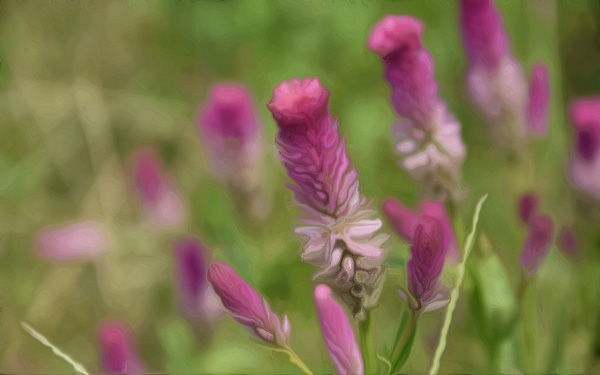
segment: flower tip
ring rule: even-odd
[[[382,19],[373,29],[369,37],[367,44],[368,48],[373,52],[383,57],[395,51],[404,50],[416,50],[421,48],[421,36],[423,29],[422,23],[417,19],[407,16],[397,16],[389,15]]]
[[[324,301],[330,298],[332,293],[331,289],[327,286],[323,284],[320,284],[315,287],[314,292],[314,298],[316,302]]]
[[[329,93],[317,78],[306,78],[302,80],[294,79],[288,82],[282,82],[278,87],[274,89],[272,97],[267,105],[279,127],[283,130],[297,125],[310,123],[321,116],[326,111],[329,98]]]

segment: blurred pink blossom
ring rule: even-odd
[[[363,363],[360,350],[348,318],[344,310],[335,300],[332,296],[332,291],[328,286],[322,284],[315,286],[314,293],[314,301],[324,340],[330,357],[338,373],[343,375],[347,374],[360,375],[364,373]]]
[[[580,247],[579,242],[577,238],[570,227],[563,226],[560,231],[557,237],[556,241],[557,247],[567,255],[573,258],[577,259],[580,254]]]
[[[131,332],[128,326],[122,322],[112,321],[104,323],[99,327],[98,331],[100,370],[105,373],[115,373],[133,375],[140,375],[145,373],[145,368],[142,362],[139,358],[136,350],[131,340]]]
[[[317,79],[306,79],[302,80],[294,79],[279,85],[274,91],[273,96],[267,105],[279,127],[276,141],[282,162],[294,184],[289,186],[307,217],[301,219],[307,226],[297,228],[295,232],[305,238],[302,259],[323,269],[314,278],[326,281],[339,293],[352,310],[354,315],[363,318],[366,310],[376,305],[381,287],[381,265],[385,252],[382,246],[389,236],[377,233],[381,226],[381,220],[373,217],[377,212],[368,208],[366,198],[359,193],[358,172],[352,167],[346,151],[345,142],[339,137],[337,121],[332,118],[328,107],[329,93]]]
[[[544,65],[538,64],[533,69],[531,82],[529,88],[529,101],[527,109],[527,120],[530,132],[537,135],[543,135],[547,132],[548,124],[548,116],[550,101],[550,93],[547,68]]]
[[[36,235],[35,242],[35,247],[38,255],[45,259],[58,262],[71,261],[77,261],[93,259],[103,254],[109,249],[110,245],[107,233],[103,225],[94,221],[83,221],[65,225],[50,227],[42,230]]]
[[[539,204],[539,200],[537,195],[533,192],[529,192],[522,195],[519,201],[519,214],[520,218],[523,223],[528,223],[533,216],[537,214]]]
[[[525,241],[521,255],[521,264],[527,277],[530,278],[535,274],[538,268],[549,252],[553,241],[553,222],[550,217],[542,215],[536,215],[529,219],[529,235]]]

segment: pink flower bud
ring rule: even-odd
[[[321,284],[315,287],[314,292],[314,301],[322,331],[323,337],[325,343],[330,357],[338,373],[343,375],[347,374],[362,375],[364,372],[363,364],[360,350],[348,318],[344,310],[332,296],[332,292],[330,288],[325,285]]]
[[[531,191],[527,193],[523,194],[519,202],[519,216],[523,223],[528,223],[531,217],[537,214],[538,206],[539,206],[538,199],[537,195]]]
[[[45,259],[58,262],[90,260],[95,258],[106,252],[110,247],[107,233],[104,228],[100,223],[92,221],[84,221],[65,225],[46,228],[37,234],[35,240],[35,247],[38,255]]]
[[[138,356],[134,346],[131,341],[131,333],[129,327],[120,322],[108,322],[101,325],[98,331],[100,366],[101,371],[105,373],[116,373],[132,375],[140,375],[145,373],[144,367]]]
[[[142,201],[143,207],[146,215],[152,220],[154,224],[160,227],[170,227],[178,225],[185,219],[186,213],[180,196],[173,184],[165,174],[162,169],[162,165],[158,156],[154,150],[150,148],[142,148],[135,153],[132,158],[133,172],[136,189]]]
[[[527,277],[532,278],[541,263],[545,258],[550,250],[553,241],[553,223],[551,218],[547,216],[538,216],[536,215],[529,219],[529,234],[524,244],[521,256],[521,264],[525,272]]]
[[[529,101],[527,109],[527,117],[530,131],[534,134],[541,135],[546,133],[548,125],[548,114],[550,102],[550,94],[549,81],[547,69],[544,65],[539,64],[539,65],[534,66],[531,81],[529,88]]]
[[[290,327],[285,316],[283,326],[277,315],[271,311],[269,304],[236,273],[229,265],[221,263],[214,263],[209,267],[208,274],[208,279],[212,285],[216,293],[220,298],[223,305],[234,319],[247,328],[260,339],[283,348],[289,348],[289,341]]]

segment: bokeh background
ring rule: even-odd
[[[270,302],[275,312],[289,315],[292,325],[292,345],[314,372],[332,372],[311,300],[313,267],[300,261],[300,241],[293,233],[299,217],[273,142],[276,128],[265,106],[276,84],[294,77],[316,76],[331,90],[332,109],[338,116],[349,154],[360,175],[361,191],[378,206],[390,195],[412,206],[420,200],[420,188],[401,171],[394,156],[391,124],[394,118],[379,59],[364,46],[371,27],[386,14],[409,14],[424,21],[424,43],[434,57],[441,95],[460,121],[468,154],[463,173],[469,197],[456,213],[468,224],[477,198],[489,193],[479,226],[488,239],[476,242],[442,362],[442,373],[488,373],[493,367],[508,371],[579,373],[600,370],[600,286],[599,227],[592,208],[580,203],[567,184],[566,169],[573,139],[566,106],[572,98],[600,94],[600,5],[597,1],[497,0],[511,39],[513,53],[529,74],[533,62],[549,66],[552,96],[549,132],[545,139],[531,144],[533,164],[526,166],[506,160],[493,146],[484,123],[470,103],[465,90],[465,55],[459,35],[457,5],[454,1],[280,0],[176,1],[1,1],[0,7],[0,373],[68,373],[72,368],[24,332],[18,323],[25,320],[92,372],[98,368],[96,329],[100,322],[115,318],[130,323],[142,359],[151,371],[177,373],[296,373],[285,357],[262,348],[228,316],[221,320],[212,335],[197,335],[176,307],[171,240],[182,235],[197,235],[213,252],[213,258],[228,262]],[[273,213],[259,226],[237,215],[231,198],[210,170],[196,127],[197,111],[212,84],[222,80],[243,83],[253,92],[265,141],[264,184]],[[554,247],[518,307],[514,301],[520,272],[518,257],[527,232],[515,213],[518,196],[528,189],[540,193],[543,211],[553,216],[556,226],[571,225],[582,242],[581,259],[575,262]],[[171,231],[158,231],[146,223],[133,189],[129,160],[133,152],[143,146],[155,147],[184,198],[190,216],[186,225]],[[58,264],[40,259],[33,250],[34,235],[45,227],[84,219],[99,220],[109,228],[114,248],[99,261]],[[409,252],[387,226],[390,269],[379,307],[374,313],[376,346],[382,354],[390,344],[403,306],[395,290],[405,284],[404,265]],[[442,316],[439,312],[422,317],[413,351],[404,371],[417,374],[426,370],[437,341]],[[512,338],[497,342],[494,330],[519,307],[524,315]]]

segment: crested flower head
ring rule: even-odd
[[[199,130],[203,138],[205,147],[209,154],[215,173],[219,175],[226,175],[239,172],[239,170],[250,167],[256,163],[260,157],[260,145],[261,141],[259,129],[259,124],[252,97],[246,88],[240,85],[229,83],[218,83],[210,89],[207,100],[200,110],[199,123]]]
[[[537,135],[542,135],[546,133],[548,125],[548,115],[550,100],[550,93],[547,68],[543,65],[539,64],[534,66],[531,80],[529,88],[529,100],[527,110],[527,120],[530,132]]]
[[[539,202],[538,196],[534,192],[530,192],[523,194],[519,202],[519,214],[520,218],[523,223],[528,223],[531,218],[537,213]]]
[[[185,219],[186,213],[179,193],[173,184],[163,170],[159,157],[153,149],[149,148],[142,148],[134,153],[132,157],[133,178],[136,190],[142,202],[145,213],[157,226],[164,227],[170,227],[178,225]]]
[[[376,213],[368,208],[366,200],[359,192],[358,174],[351,164],[346,152],[346,147],[337,130],[337,123],[328,111],[329,93],[317,79],[306,79],[281,83],[274,91],[273,96],[267,105],[279,127],[276,141],[282,162],[294,184],[290,188],[307,217],[301,220],[308,225],[296,229],[296,233],[304,237],[303,259],[321,268],[316,278],[328,282],[352,309],[355,316],[363,317],[366,309],[373,307],[377,301],[381,284],[381,265],[385,251],[381,247],[387,239],[386,235],[376,233],[381,227],[380,219],[369,219]]]
[[[337,373],[344,374],[362,375],[364,371],[363,363],[360,350],[348,318],[344,310],[333,297],[331,289],[327,285],[320,284],[315,287],[314,292],[314,301],[320,324],[324,341],[326,345],[329,355],[336,369]]]
[[[208,279],[212,285],[216,293],[220,298],[223,305],[231,316],[242,325],[250,329],[252,333],[265,342],[284,348],[289,348],[289,342],[290,326],[286,315],[282,326],[280,319],[271,309],[267,301],[264,299],[253,289],[235,272],[231,266],[221,263],[213,263],[208,270]]]
[[[144,367],[138,356],[134,346],[131,341],[131,332],[128,326],[120,322],[106,322],[99,327],[98,336],[100,356],[100,368],[103,373],[119,373],[131,375],[140,375],[145,373]]]
[[[394,127],[394,134],[397,141],[396,150],[400,156],[400,163],[412,178],[424,184],[429,193],[436,198],[445,198],[444,194],[450,191],[456,199],[459,191],[460,169],[465,157],[465,150],[460,133],[460,125],[448,111],[446,105],[437,95],[437,83],[434,76],[434,65],[433,58],[421,44],[422,25],[418,20],[407,16],[387,16],[374,27],[368,41],[368,47],[381,57],[386,71],[385,77],[392,89],[392,103],[396,111],[401,118]]]
[[[553,223],[551,217],[540,215],[536,215],[529,219],[529,234],[524,244],[521,256],[521,264],[525,272],[526,276],[530,278],[534,275],[542,261],[543,261],[550,250],[553,241]]]
[[[583,196],[597,203],[600,203],[600,159],[598,150],[600,149],[600,98],[579,99],[572,103],[570,113],[571,121],[575,130],[574,134],[575,146],[569,169],[571,185]]]
[[[45,259],[59,262],[88,260],[96,258],[106,252],[110,248],[109,243],[108,236],[102,224],[92,221],[83,221],[65,225],[46,228],[39,232],[35,238],[35,248],[39,256]]]

